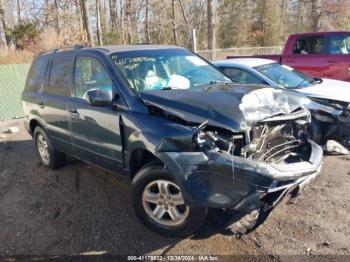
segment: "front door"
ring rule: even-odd
[[[117,90],[114,85],[105,68],[97,58],[85,56],[78,56],[75,62],[74,87],[68,108],[72,121],[72,138],[73,144],[77,152],[77,157],[113,172],[118,172],[121,167],[123,162],[122,143],[119,123],[120,113],[109,106],[104,107],[96,106],[91,106],[86,100],[86,94],[88,90],[95,89],[102,89],[107,91],[114,95]]]

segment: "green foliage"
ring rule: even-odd
[[[39,27],[39,20],[36,20],[32,21],[22,22],[17,25],[11,30],[7,30],[6,34],[8,38],[12,40],[15,44],[16,48],[20,49],[24,49],[35,44],[38,39],[39,41],[40,32],[41,34]]]
[[[283,25],[281,17],[281,9],[279,0],[238,0],[232,1],[228,0],[224,0],[219,7],[218,11],[220,19],[218,29],[218,36],[220,48],[250,46],[267,46],[280,45],[282,42],[282,29]]]
[[[281,30],[282,26],[281,13],[280,5],[278,0],[259,0],[256,7],[255,14],[257,18],[255,22],[254,28],[258,37],[257,44],[263,46],[272,46],[281,44]]]
[[[220,20],[218,31],[218,39],[220,39],[219,44],[221,48],[226,48],[236,46],[244,46],[251,45],[249,37],[251,32],[250,7],[250,1],[244,0],[240,0],[234,1],[226,0],[222,2],[219,8]]]
[[[107,45],[120,44],[122,40],[121,41],[121,37],[119,33],[119,32],[112,29],[111,29],[107,31],[104,36],[104,43]]]

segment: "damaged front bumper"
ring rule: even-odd
[[[161,152],[158,157],[166,164],[166,168],[173,174],[178,183],[181,187],[186,203],[190,206],[203,206],[217,208],[233,209],[242,212],[252,210],[267,205],[265,199],[269,199],[269,205],[274,205],[278,202],[279,198],[287,192],[299,187],[303,187],[315,177],[320,171],[322,164],[322,148],[312,141],[308,140],[311,150],[308,161],[286,164],[279,164],[267,163],[236,156],[222,152]],[[275,196],[270,200],[268,195]]]

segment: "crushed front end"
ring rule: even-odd
[[[157,155],[175,177],[182,189],[186,203],[192,206],[204,206],[225,211],[225,215],[221,216],[223,228],[231,228],[233,232],[246,233],[254,229],[265,220],[270,212],[285,196],[289,195],[293,198],[297,197],[301,191],[320,171],[322,164],[322,148],[311,140],[307,131],[311,117],[309,111],[301,107],[292,107],[290,112],[274,112],[271,117],[266,117],[270,109],[255,119],[245,111],[247,119],[257,121],[250,121],[243,132],[235,132],[216,126],[212,126],[205,122],[197,127],[191,140],[192,149],[185,152],[181,150],[172,150],[177,145],[190,143],[188,137],[178,137],[164,138],[161,144],[157,149]]]

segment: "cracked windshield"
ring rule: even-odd
[[[210,85],[220,83],[229,83],[232,81],[213,66],[201,58],[186,50],[148,50],[147,55],[142,52],[128,52],[126,57],[123,56],[123,53],[113,54],[112,57],[116,66],[122,73],[128,82],[132,90],[136,93],[144,90],[179,89],[186,89],[206,85]]]

